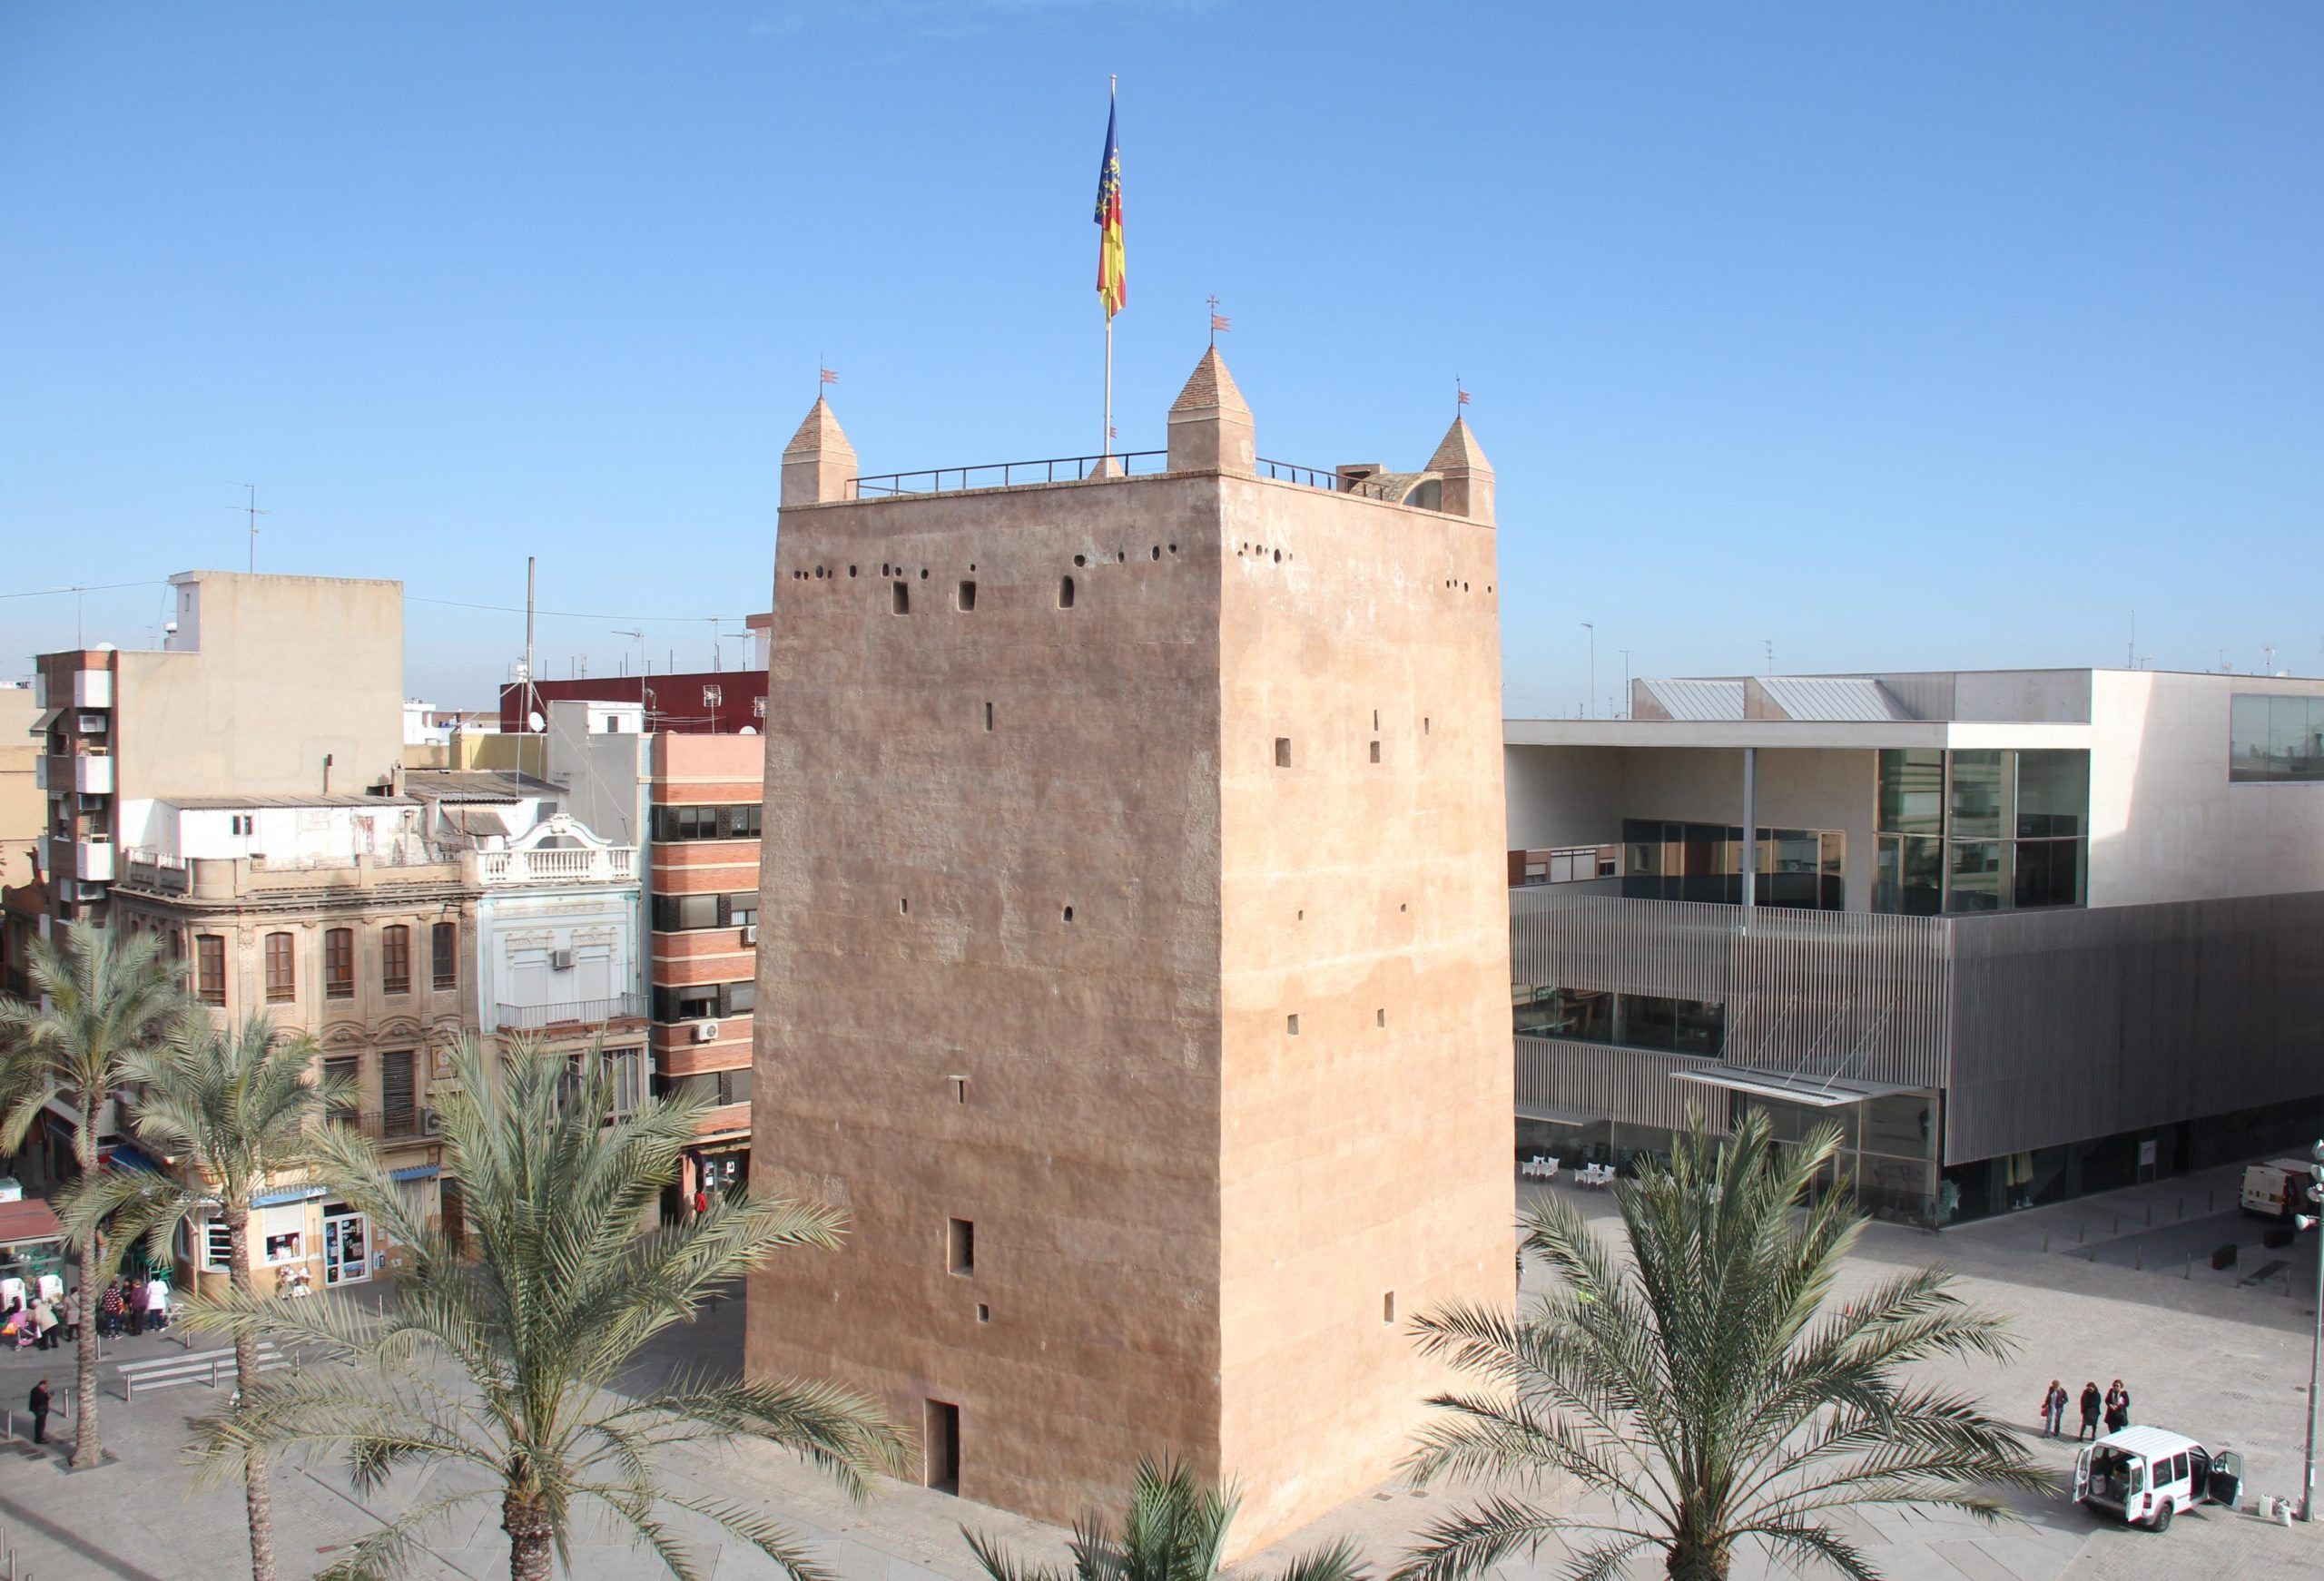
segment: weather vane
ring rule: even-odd
[[[1218,312],[1220,299],[1214,294],[1206,299],[1209,310],[1210,346],[1215,349],[1216,334],[1220,332],[1231,332],[1232,326],[1230,318]]]

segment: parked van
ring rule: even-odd
[[[2193,1439],[2157,1428],[2134,1425],[2083,1448],[2077,1455],[2073,1494],[2078,1502],[2158,1533],[2166,1530],[2176,1512],[2204,1503],[2217,1503],[2232,1510],[2240,1501],[2243,1468],[2240,1455],[2229,1450],[2213,1454]]]
[[[2312,1164],[2305,1160],[2281,1159],[2246,1167],[2240,1192],[2240,1205],[2246,1213],[2284,1221],[2310,1205],[2307,1192],[2315,1182]]]

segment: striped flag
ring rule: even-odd
[[[1120,172],[1114,106],[1109,97],[1108,126],[1098,181],[1094,220],[1102,230],[1097,287],[1109,320],[1127,303],[1126,257]]]

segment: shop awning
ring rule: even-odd
[[[44,738],[55,721],[66,712],[65,708],[59,706],[52,706],[40,712],[34,723],[28,732],[29,735]]]
[[[1925,1091],[1923,1087],[1830,1078],[1746,1066],[1717,1067],[1671,1072],[1672,1079],[1693,1082],[1736,1092],[1820,1108],[1836,1108],[1894,1095]]]
[[[1605,1121],[1609,1116],[1600,1113],[1520,1103],[1516,1107],[1516,1116],[1520,1119],[1544,1123],[1574,1125],[1585,1125]]]
[[[159,1164],[133,1144],[123,1143],[113,1145],[102,1155],[101,1163],[114,1169],[140,1171],[157,1173],[162,1173]]]
[[[252,1206],[262,1208],[311,1201],[326,1194],[326,1189],[319,1185],[303,1185],[281,1189],[261,1193],[252,1198]]]
[[[54,1212],[46,1202],[35,1198],[0,1203],[0,1245],[18,1245],[57,1241],[63,1239],[63,1232]]]
[[[397,1168],[389,1171],[389,1178],[394,1182],[400,1183],[438,1177],[441,1173],[440,1166],[434,1164],[425,1164]]]

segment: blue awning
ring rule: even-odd
[[[116,1144],[104,1155],[103,1162],[113,1168],[158,1173],[162,1173],[160,1164],[133,1145],[124,1143]]]
[[[261,1193],[252,1198],[253,1207],[269,1207],[314,1200],[326,1194],[325,1189],[320,1186],[299,1186]]]
[[[441,1173],[439,1165],[428,1164],[397,1168],[389,1172],[389,1178],[396,1183],[404,1183],[438,1177]]]

